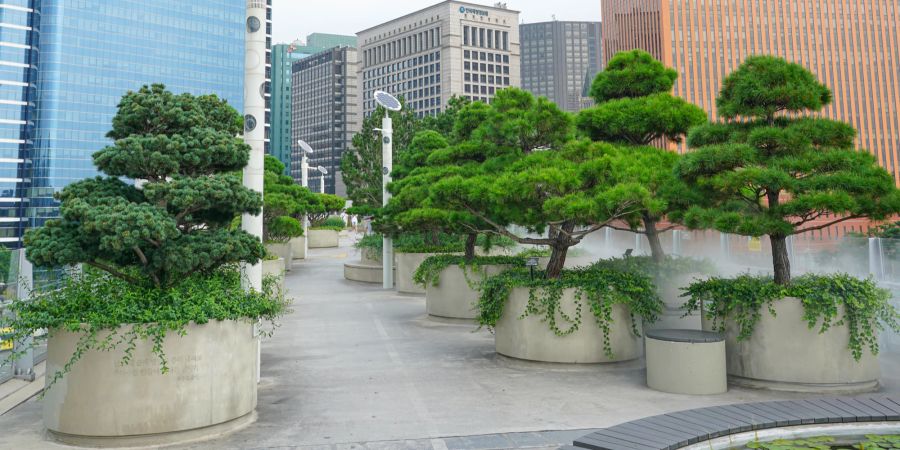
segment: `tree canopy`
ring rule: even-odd
[[[312,193],[308,189],[296,184],[290,176],[284,175],[285,165],[274,156],[265,155],[263,226],[264,231],[263,236],[264,242],[270,243],[283,243],[303,234],[302,222],[295,217],[308,210],[313,199]]]
[[[238,137],[243,131],[242,117],[226,102],[214,96],[175,95],[158,84],[125,94],[107,136],[115,140],[113,144],[94,154],[94,164],[108,176],[88,179],[71,184],[55,196],[61,203],[60,218],[48,221],[44,227],[30,230],[25,237],[28,258],[37,266],[54,267],[83,263],[100,269],[132,283],[168,287],[179,280],[197,273],[208,273],[225,264],[243,261],[256,263],[266,252],[258,238],[230,226],[235,217],[244,213],[259,214],[263,203],[260,195],[244,187],[237,173],[249,160],[250,147]],[[118,176],[142,180],[140,187],[121,181]]]
[[[792,235],[825,228],[853,218],[883,219],[900,210],[900,198],[891,175],[878,165],[870,153],[854,149],[855,130],[848,124],[824,118],[808,116],[831,102],[831,91],[802,66],[771,56],[750,57],[733,73],[727,77],[717,100],[720,115],[730,121],[709,124],[693,130],[687,141],[695,149],[684,156],[677,166],[677,173],[714,203],[709,207],[694,207],[686,214],[685,223],[693,228],[712,227],[723,232],[752,236],[769,236],[772,248],[775,282],[788,285],[791,277],[786,238]]]
[[[625,218],[629,230],[646,235],[655,261],[661,262],[665,256],[659,235],[668,229],[659,229],[658,225],[664,218],[674,222],[691,202],[700,200],[673,172],[679,155],[666,149],[647,147],[663,138],[667,142],[681,142],[683,136],[693,127],[706,123],[707,115],[702,109],[669,93],[678,74],[640,49],[616,54],[606,69],[598,74],[593,85],[593,93],[598,104],[581,112],[577,118],[578,129],[593,140],[620,144],[630,149],[630,160],[615,172],[620,180],[640,183],[652,192],[654,197],[653,210],[636,211],[633,216]]]

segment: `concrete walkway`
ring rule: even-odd
[[[495,355],[492,335],[467,322],[436,321],[426,317],[424,298],[383,291],[379,286],[344,281],[341,264],[359,256],[347,241],[346,248],[310,251],[310,259],[297,262],[286,283],[296,302],[274,337],[264,343],[257,423],[243,430],[217,440],[177,448],[208,449],[298,448],[303,449],[468,449],[555,448],[595,429],[670,411],[740,402],[798,398],[802,395],[733,388],[728,394],[713,396],[681,396],[652,391],[644,385],[643,361],[609,365],[576,366],[529,363]],[[40,402],[33,399],[0,418],[0,448],[62,448],[44,440],[40,417]],[[896,355],[883,357],[884,391],[900,393],[900,364]]]

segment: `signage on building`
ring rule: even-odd
[[[466,14],[470,14],[482,16],[488,16],[489,12],[484,10],[480,10],[463,6],[462,5],[459,9],[460,13]]]

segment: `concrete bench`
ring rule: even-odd
[[[724,337],[718,333],[695,330],[662,329],[645,331],[647,386],[653,389],[664,392],[680,394],[703,395],[719,394],[727,392],[726,354]]]

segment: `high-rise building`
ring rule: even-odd
[[[164,83],[172,91],[220,95],[241,112],[243,105],[244,47],[246,0],[193,0],[189,7],[179,0],[140,1],[136,0],[0,0],[0,89],[3,93],[0,103],[0,160],[2,197],[0,201],[0,242],[11,247],[19,247],[25,229],[42,225],[46,219],[58,216],[58,205],[52,194],[72,182],[97,175],[91,155],[111,143],[106,137],[121,97],[128,91],[140,88],[143,84]]]
[[[345,46],[356,47],[356,37],[321,33],[314,33],[307,36],[306,41],[298,40],[290,44],[277,44],[273,47],[272,94],[272,102],[271,153],[286,165],[286,171],[290,173],[292,147],[295,143],[292,138],[291,123],[291,91],[292,67],[293,63],[311,55],[336,47]]]
[[[293,63],[308,56],[308,53],[298,51],[298,47],[294,44],[277,44],[273,46],[272,57],[273,68],[272,73],[271,154],[277,158],[286,165],[286,170],[290,172],[292,142],[291,133],[291,68]]]
[[[803,65],[834,91],[834,101],[822,111],[825,116],[851,123],[859,132],[857,146],[873,153],[881,164],[900,182],[900,52],[900,4],[895,0],[846,0],[838,2],[829,0],[714,0],[699,2],[688,0],[602,0],[604,56],[607,61],[618,51],[643,48],[681,74],[674,88],[675,94],[708,110],[712,119],[717,117],[715,100],[725,76],[736,69],[746,57],[758,54],[773,54]]]
[[[293,154],[290,174],[298,183],[302,179],[301,150],[295,140],[303,139],[315,150],[309,161],[311,167],[323,166],[329,172],[325,177],[325,189],[327,193],[345,196],[346,190],[338,173],[343,152],[350,147],[353,135],[360,130],[362,121],[360,109],[361,104],[358,92],[358,52],[356,48],[344,46],[330,49],[308,57],[294,63],[292,71],[292,116]],[[319,184],[310,181],[312,191],[318,191]]]
[[[452,96],[462,96],[475,100],[489,102],[497,90],[513,86],[520,86],[519,12],[508,9],[502,2],[492,7],[457,1],[446,1],[357,33],[360,47],[362,104],[364,114],[369,115],[377,107],[372,93],[379,89],[405,98],[409,107],[420,117],[440,113]]]
[[[590,87],[597,73],[602,69],[601,22],[581,22],[553,21],[520,25],[521,53],[521,76],[522,88],[535,95],[547,97],[562,109],[575,113],[594,104],[589,95]]]

